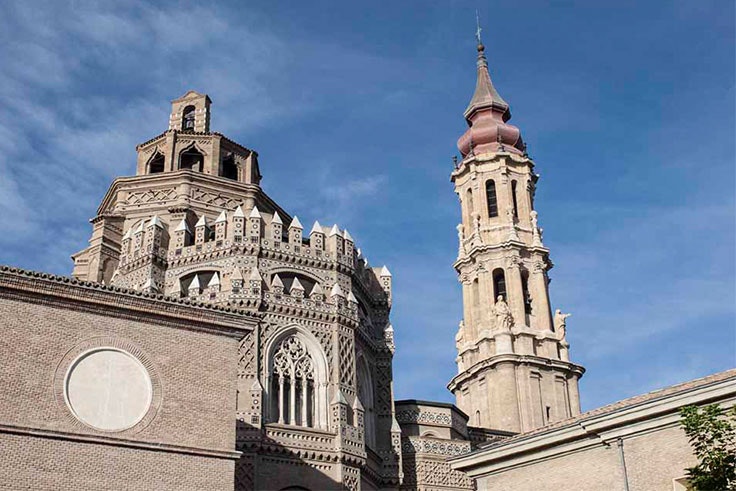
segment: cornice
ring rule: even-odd
[[[540,254],[548,265],[547,270],[551,270],[553,266],[552,262],[549,258],[549,249],[543,246],[534,246],[526,244],[520,240],[507,240],[502,242],[494,244],[488,244],[476,245],[463,256],[458,258],[453,264],[453,266],[457,272],[460,268],[478,261],[478,256],[485,253],[496,251],[509,252],[507,251],[527,252],[530,254]]]
[[[451,379],[447,386],[450,391],[454,391],[459,384],[474,376],[481,371],[494,368],[497,365],[503,363],[512,363],[516,365],[527,365],[537,367],[543,369],[555,369],[564,371],[581,376],[585,373],[585,368],[579,365],[569,362],[549,358],[545,358],[531,355],[505,354],[501,354],[492,356],[476,363]]]
[[[113,180],[98,208],[97,215],[106,215],[108,209],[120,190],[128,185],[134,185],[137,191],[144,189],[140,185],[153,186],[178,185],[184,183],[201,185],[209,188],[213,193],[224,190],[235,195],[246,196],[250,194],[255,196],[257,201],[260,200],[259,207],[264,203],[270,208],[276,210],[287,224],[293,218],[271,198],[267,195],[259,185],[239,182],[221,177],[188,170],[178,170],[170,172],[142,175],[119,177]]]
[[[72,441],[84,443],[135,448],[153,451],[182,454],[188,454],[203,457],[236,460],[240,458],[242,453],[237,451],[186,446],[182,446],[158,442],[153,443],[98,435],[92,435],[54,430],[48,430],[0,423],[0,433],[7,433],[41,438]]]
[[[170,297],[158,294],[152,294],[49,274],[23,270],[6,266],[0,266],[0,297],[15,298],[23,300],[98,311],[105,308],[110,314],[141,319],[140,313],[153,320],[157,319],[170,325],[182,328],[216,333],[240,339],[244,334],[252,330],[261,315],[249,311]]]
[[[452,171],[450,177],[450,182],[455,182],[455,180],[468,172],[472,172],[476,166],[491,162],[495,160],[502,164],[506,164],[506,158],[517,164],[528,165],[531,172],[535,165],[532,159],[527,156],[520,155],[509,152],[490,152],[477,155],[469,155],[459,162],[457,168]]]

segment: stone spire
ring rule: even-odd
[[[475,91],[471,100],[464,113],[469,128],[458,141],[458,148],[464,158],[471,152],[476,155],[488,152],[506,151],[519,154],[523,154],[523,144],[519,129],[512,125],[507,123],[511,116],[509,105],[500,95],[492,83],[485,54],[485,48],[478,33],[477,79]]]

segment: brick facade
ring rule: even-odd
[[[0,382],[4,392],[0,408],[0,434],[3,457],[0,461],[0,481],[14,488],[109,489],[112,482],[126,482],[126,489],[233,489],[235,434],[234,420],[238,340],[251,329],[255,319],[247,315],[173,303],[132,292],[116,292],[110,288],[4,268],[0,273],[0,353]],[[147,417],[131,428],[114,432],[98,430],[78,420],[64,401],[64,375],[74,354],[95,346],[112,346],[132,353],[144,362],[152,379],[154,395]]]

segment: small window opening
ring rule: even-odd
[[[195,107],[190,105],[184,108],[183,113],[182,126],[182,130],[194,131],[195,127]]]
[[[498,207],[495,183],[493,180],[488,180],[486,183],[486,193],[489,217],[493,218],[498,216]]]
[[[493,275],[494,295],[494,299],[499,296],[503,297],[504,301],[507,301],[507,295],[505,279],[505,275],[503,269],[498,269],[494,270]]]
[[[222,163],[221,176],[228,179],[234,180],[238,180],[238,169],[233,155],[229,155],[223,159]]]
[[[550,406],[546,406],[546,419],[547,423],[549,423],[551,418],[551,408]]]
[[[532,299],[529,291],[528,284],[529,272],[523,269],[521,274],[522,286],[522,291],[524,303],[526,321],[527,325],[530,325],[530,318],[532,314]]]
[[[517,192],[517,182],[516,180],[512,180],[512,190],[513,210],[514,216],[517,220],[519,215],[518,209]]]
[[[194,147],[190,147],[181,154],[180,159],[180,169],[186,169],[201,172],[203,167],[203,162],[204,158],[202,153],[201,153]]]
[[[164,167],[165,159],[163,155],[159,152],[157,152],[149,162],[149,173],[151,174],[156,173],[160,173],[164,171]]]

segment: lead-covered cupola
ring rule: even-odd
[[[469,127],[465,133],[459,138],[457,145],[463,157],[471,153],[478,154],[489,152],[503,151],[520,154],[524,154],[523,143],[519,128],[507,123],[511,116],[508,103],[503,99],[495,88],[490,78],[484,45],[479,41],[477,47],[478,54],[477,63],[477,81],[474,94],[464,114]]]

